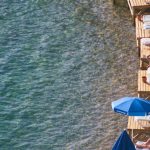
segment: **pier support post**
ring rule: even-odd
[[[135,9],[133,8],[132,10],[132,14],[133,26],[135,26]]]
[[[115,5],[116,3],[115,2],[117,1],[113,0],[113,4]]]

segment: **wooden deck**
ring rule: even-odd
[[[150,4],[145,3],[149,1],[147,0],[127,0],[129,7],[133,20],[133,21],[135,25],[135,16],[141,11],[145,9],[150,8]]]
[[[150,123],[147,121],[137,121],[133,118],[135,117],[130,117],[132,116],[128,117],[128,123],[127,128],[129,133],[132,138],[132,140],[137,141],[135,140],[139,139],[140,136],[142,136],[142,134],[147,134],[145,133],[149,134],[150,132]]]
[[[144,30],[143,27],[143,22],[142,21],[138,19],[138,18],[137,16],[135,20],[136,24],[136,38],[148,37],[149,39],[150,35],[150,30]]]
[[[127,0],[129,3],[131,7],[138,8],[139,8],[143,7],[141,8],[145,7],[143,8],[147,7],[145,8],[150,7],[148,6],[150,5],[145,3],[150,1],[148,0]]]
[[[138,93],[140,94],[145,93],[149,93],[150,95],[150,85],[148,84],[143,82],[142,77],[145,76],[146,76],[146,70],[139,70],[138,75]]]
[[[143,0],[127,0],[128,2],[131,13],[132,16],[135,22],[136,26],[136,37],[137,47],[139,48],[140,58],[147,57],[149,54],[150,56],[150,47],[145,45],[141,44],[141,39],[144,38],[150,38],[150,30],[144,30],[143,27],[143,23],[139,18],[139,16],[135,16],[140,12],[141,10],[141,12],[147,8],[150,8],[150,5],[145,3],[149,1]],[[146,133],[146,132],[150,133],[150,123],[147,121],[137,121],[133,118],[135,117],[128,117],[128,123],[127,128],[133,140],[137,135],[139,135],[142,133]],[[149,99],[150,93],[150,85],[144,82],[142,77],[146,76],[146,70],[139,70],[138,75],[138,96],[141,97],[148,97]],[[142,63],[140,60],[140,65],[141,67]]]
[[[133,130],[131,129],[141,130],[145,130],[147,126],[147,129],[150,129],[150,123],[147,121],[137,121],[133,118],[135,117],[130,117],[132,116],[128,117],[128,129],[131,130],[129,129]]]
[[[143,22],[138,19],[138,17],[136,17],[135,21],[136,19],[136,36],[137,40],[139,38],[149,38],[150,36],[150,30],[144,30],[143,27]]]
[[[138,19],[138,18],[137,16],[135,20],[136,26],[136,38],[137,42],[136,40],[137,44],[137,47],[141,48],[140,47],[140,39],[143,38],[150,38],[150,30],[144,30],[143,27],[143,22]]]

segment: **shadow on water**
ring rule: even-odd
[[[1,121],[0,132],[0,145],[1,149],[15,149],[56,150],[63,149],[88,150],[100,149],[110,150],[115,139],[121,130],[126,127],[127,118],[113,113],[111,109],[111,102],[123,96],[136,96],[137,86],[137,65],[138,59],[137,52],[135,48],[135,32],[132,26],[131,18],[128,7],[124,7],[123,2],[117,6],[113,6],[111,0],[106,1],[102,0],[79,0],[75,1],[71,0],[64,0],[58,1],[50,0],[25,1],[15,2],[10,5],[9,1],[2,2],[0,11],[3,15],[4,19],[0,19],[0,64],[1,62],[0,71],[1,75],[0,92],[1,97],[0,106]]]

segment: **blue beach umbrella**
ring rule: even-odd
[[[126,131],[124,130],[119,137],[115,143],[112,149],[113,150],[136,150],[134,145]]]
[[[112,102],[112,108],[115,112],[130,116],[143,116],[150,115],[150,101],[146,100],[142,99],[144,98],[132,97],[126,97],[122,98],[116,101]]]

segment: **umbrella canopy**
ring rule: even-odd
[[[115,143],[112,149],[113,150],[136,150],[134,145],[126,131],[124,130],[119,137]]]
[[[112,102],[112,108],[115,112],[130,116],[143,116],[150,115],[150,101],[146,100],[142,99],[144,98],[132,97],[126,97],[122,98],[116,101]]]

